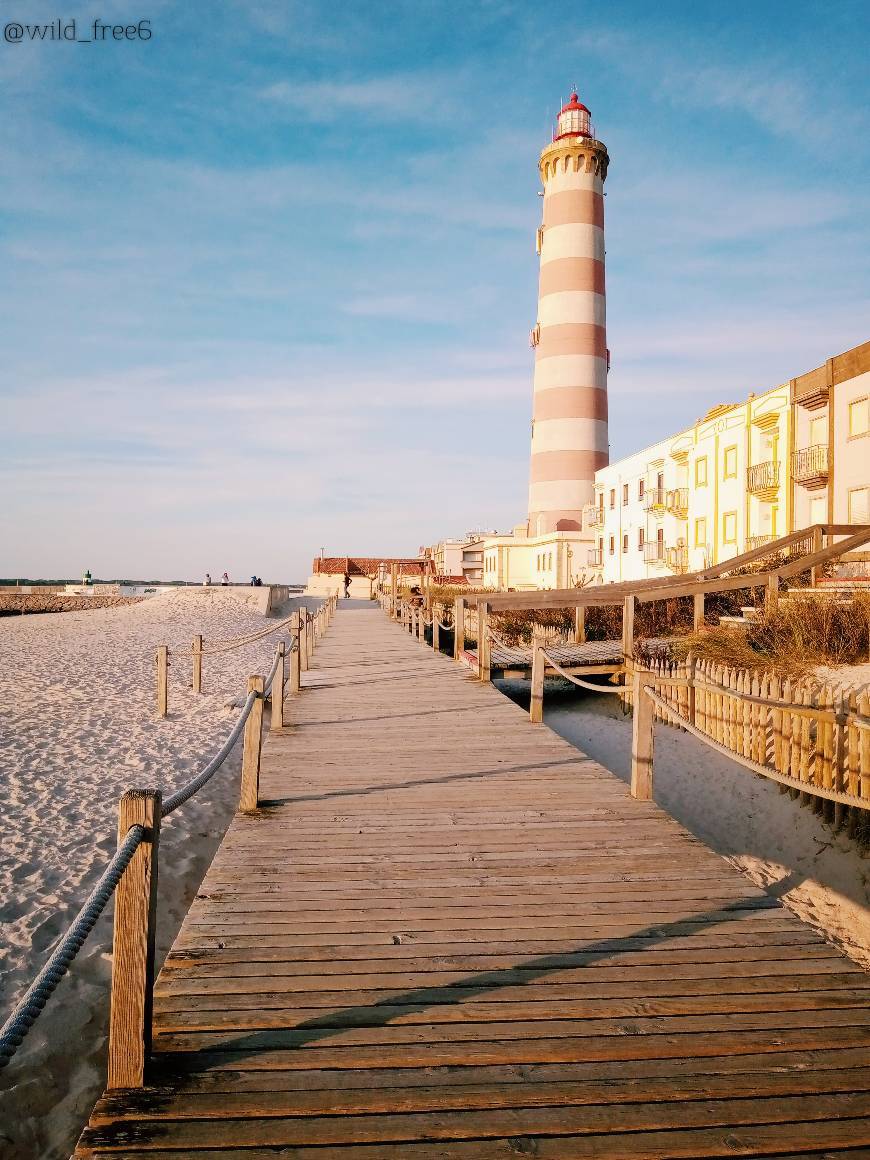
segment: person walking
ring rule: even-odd
[[[344,598],[348,600],[350,591],[351,579],[349,573],[345,572],[343,579],[344,589]]]

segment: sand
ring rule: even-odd
[[[204,694],[193,696],[188,652],[195,632],[213,639],[240,635],[269,625],[243,594],[213,589],[167,593],[127,607],[0,619],[0,797],[3,822],[0,879],[0,1023],[23,992],[76,911],[114,848],[118,796],[128,787],[178,787],[209,758],[232,727],[249,673],[269,671],[278,635],[204,662]],[[105,1080],[105,1050],[111,958],[111,912],[104,915],[12,1063],[0,1075],[0,1156],[46,1160],[67,1157]],[[161,841],[159,938],[161,958],[169,946],[237,803],[241,751],[238,745],[223,768],[199,795],[167,819]],[[170,716],[162,721],[154,713],[154,651],[160,642],[180,650],[170,669]]]
[[[673,726],[655,724],[654,791],[655,801],[699,838],[749,876],[752,881],[779,896],[788,907],[859,964],[870,970],[870,861],[845,833],[836,833],[811,811],[780,792],[776,784],[750,772]],[[631,718],[624,715],[618,697],[570,689],[565,682],[547,682],[543,717],[548,726],[627,782],[630,776]],[[528,704],[528,682],[498,682],[518,702]]]

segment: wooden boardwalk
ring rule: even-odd
[[[259,814],[235,817],[158,980],[150,1087],[101,1099],[75,1155],[136,1160],[174,1157],[447,1160],[780,1156],[870,1157],[870,978],[650,803],[632,801],[624,784],[453,662],[421,646],[374,609],[342,609],[319,648],[289,728],[266,743]]]

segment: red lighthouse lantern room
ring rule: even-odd
[[[579,101],[577,92],[573,91],[567,104],[563,106],[558,116],[554,140],[571,136],[594,137],[594,131],[591,121],[591,115],[589,109]]]

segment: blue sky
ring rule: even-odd
[[[861,3],[396,4],[347,5],[210,0],[67,3],[3,0],[2,21],[71,21],[87,36],[94,20],[151,23],[147,42],[0,44],[0,487],[0,576],[76,574],[197,577],[207,570],[286,581],[304,578],[314,553],[400,553],[473,527],[507,527],[525,518],[532,365],[527,336],[536,308],[537,157],[561,101],[576,83],[611,154],[606,207],[612,458],[620,457],[691,422],[713,404],[772,386],[870,337],[870,121],[866,59],[870,17]]]

